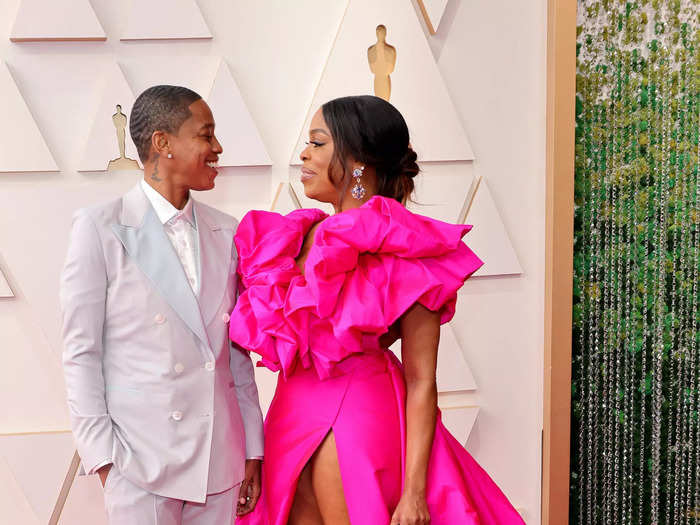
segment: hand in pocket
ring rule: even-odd
[[[106,481],[108,475],[112,467],[112,466],[111,462],[110,464],[104,466],[99,469],[98,468],[97,475],[98,473],[103,488],[104,488]]]

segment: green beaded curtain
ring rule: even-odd
[[[631,3],[618,0],[578,0],[574,268],[574,333],[572,374],[571,523],[582,524],[700,524],[699,346],[698,313],[699,226],[698,186],[700,71],[700,0],[639,0]]]

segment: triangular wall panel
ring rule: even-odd
[[[0,437],[0,457],[6,461],[26,499],[42,524],[48,522],[70,464],[74,451],[74,444],[71,432],[49,433],[6,435]]]
[[[437,369],[437,386],[439,392],[449,392],[469,390],[476,390],[477,386],[471,371],[467,364],[461,347],[450,324],[447,323],[441,326],[440,345],[438,354]]]
[[[193,90],[201,96],[206,98],[212,89],[221,61],[221,57],[210,55],[173,54],[164,56],[146,55],[140,55],[136,57],[128,57],[120,58],[119,63],[130,86],[135,96],[139,94],[149,87],[162,84],[183,86]]]
[[[1,268],[0,269],[0,298],[10,298],[15,296]]]
[[[21,403],[7,401],[3,403],[0,419],[0,434],[24,432],[64,431],[69,428],[68,413],[60,366],[48,347],[41,344],[35,333],[28,333],[28,328],[13,315],[1,315],[0,320],[0,332],[4,340],[11,341],[16,345],[0,352],[0,400],[14,400],[21,399]]]
[[[260,134],[226,62],[218,56],[188,56],[152,57],[125,59],[121,61],[127,79],[137,95],[147,88],[157,84],[180,85],[193,90],[202,96],[210,106],[216,123],[216,134],[224,150],[219,162],[219,166],[252,166],[271,165],[272,163]]]
[[[268,165],[272,164],[256,125],[243,99],[239,89],[225,61],[221,60],[215,79],[207,100],[216,121],[216,135],[224,150],[219,160],[219,166],[247,166]]]
[[[422,172],[414,179],[415,189],[413,197],[407,204],[408,209],[416,213],[436,219],[454,223],[458,222],[461,210],[464,203],[464,196],[468,195],[474,185],[475,178],[472,173],[473,163],[462,163],[458,165],[426,164],[421,165]]]
[[[122,113],[128,117],[125,137],[126,157],[138,161],[138,154],[129,132],[129,125],[132,107],[135,100],[134,94],[128,84],[119,65],[115,63],[109,63],[104,70],[101,86],[102,91],[99,104],[86,141],[82,158],[79,164],[78,171],[106,171],[109,161],[119,157],[119,148],[116,130],[112,117],[116,112],[116,106],[120,104]]]
[[[450,392],[476,390],[477,386],[472,373],[467,364],[462,350],[457,340],[450,323],[441,325],[440,341],[438,355],[438,360],[436,374],[438,392]],[[399,359],[401,359],[401,340],[397,340],[390,348]]]
[[[0,127],[0,172],[37,172],[58,171],[58,168],[34,119],[21,94],[6,64],[1,61],[0,66],[0,113],[5,124]]]
[[[0,457],[0,488],[0,508],[2,512],[2,523],[28,525],[39,525],[40,522],[35,514],[13,475],[12,471],[6,461]]]
[[[387,27],[387,42],[396,48],[397,56],[394,71],[391,75],[391,103],[396,106],[406,119],[411,135],[411,142],[421,161],[445,161],[472,160],[474,156],[468,139],[452,103],[413,6],[405,0],[350,0],[312,102],[290,162],[293,166],[300,164],[299,155],[307,139],[310,121],[314,113],[324,102],[340,96],[374,94],[374,77],[368,62],[368,48],[377,42],[376,27],[381,24]]]
[[[457,439],[464,447],[475,423],[479,410],[479,406],[465,406],[461,407],[453,407],[441,408],[442,416],[442,421],[445,426],[456,439]]]
[[[522,274],[522,269],[509,237],[493,199],[485,179],[482,178],[479,182],[464,223],[473,225],[473,229],[465,238],[466,243],[484,262],[484,264],[473,276],[488,276]]]
[[[293,189],[289,183],[280,183],[276,191],[270,210],[281,214],[285,215],[301,207],[297,196]]]
[[[141,0],[130,0],[128,3],[127,20],[120,40],[171,39],[193,39],[212,38],[212,35],[195,0],[149,0],[145,2]]]
[[[91,5],[89,0],[21,0],[18,12],[9,39],[14,42],[45,41],[106,41],[106,35]]]
[[[429,30],[430,30],[431,34],[435,34],[438,29],[449,0],[418,0],[419,5]]]

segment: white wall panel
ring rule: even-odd
[[[245,103],[227,64],[222,60],[219,65],[212,87],[208,94],[204,95],[215,116],[216,122],[216,134],[220,142],[226,146],[219,160],[219,166],[244,166],[271,165],[272,163],[256,125]]]
[[[270,210],[285,215],[296,209],[301,208],[299,199],[294,190],[289,183],[279,183],[278,188],[275,193]]]
[[[58,171],[57,166],[32,115],[15,83],[13,78],[6,64],[0,61],[0,112],[3,116],[4,125],[0,126],[0,172]]]
[[[0,435],[0,458],[5,460],[24,495],[41,523],[47,523],[52,513],[54,505],[72,458],[74,451],[73,439],[70,432],[59,432],[55,433],[6,435]]]
[[[447,6],[449,0],[418,0],[422,12],[429,30],[433,34],[437,32]]]
[[[472,160],[474,156],[462,124],[456,116],[451,100],[419,23],[415,10],[405,0],[348,0],[348,7],[307,115],[291,160],[291,164],[299,164],[298,157],[308,136],[309,125],[314,113],[324,102],[340,96],[374,94],[374,77],[368,65],[367,48],[377,42],[376,27],[382,23],[387,29],[387,42],[396,48],[397,57],[395,69],[391,76],[391,103],[401,111],[409,127],[412,144],[421,161],[441,161]]]
[[[125,140],[126,157],[138,161],[138,153],[129,133],[129,125],[131,112],[135,97],[128,84],[119,65],[115,63],[108,63],[103,69],[100,90],[100,101],[92,121],[79,166],[79,171],[106,171],[110,160],[119,158],[119,147],[116,129],[113,122],[112,117],[117,111],[116,106],[120,104],[122,113],[127,116]]]
[[[0,269],[0,298],[10,298],[15,296],[1,268]]]
[[[38,519],[21,488],[14,477],[10,468],[4,459],[0,457],[0,488],[0,506],[3,522],[8,524],[39,525],[40,521]]]
[[[126,4],[128,9],[127,22],[121,36],[121,40],[170,39],[187,39],[212,38],[211,33],[195,0],[127,0]]]
[[[474,226],[466,239],[469,245],[479,256],[485,263],[474,275],[478,277],[488,276],[521,274],[522,270],[509,237],[485,179],[481,179],[478,184],[468,213],[464,222]]]
[[[147,88],[157,84],[181,85],[192,89],[205,99],[211,107],[216,123],[216,134],[223,147],[224,151],[220,158],[219,166],[264,166],[272,163],[259,131],[225,60],[215,56],[181,55],[166,57],[154,55],[122,60],[127,76],[137,95]]]
[[[106,40],[106,35],[90,4],[89,0],[21,0],[19,8],[11,32],[10,39],[15,42],[48,41],[95,41]]]
[[[58,363],[52,359],[45,343],[37,336],[39,323],[28,324],[25,320],[5,312],[12,304],[2,305],[2,313],[0,317],[0,331],[3,341],[0,357],[2,364],[0,368],[0,398],[5,400],[0,418],[0,434],[25,432],[60,431],[68,429],[68,416]]]
[[[465,406],[461,407],[449,407],[441,409],[442,415],[442,421],[445,426],[461,444],[465,445],[475,425],[479,411],[479,407],[473,406]]]

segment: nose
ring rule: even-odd
[[[308,160],[310,157],[308,150],[309,152],[310,145],[307,145],[302,151],[300,154],[300,160],[303,161]]]
[[[215,153],[220,154],[224,151],[216,136],[214,136],[213,139],[212,144],[212,148]]]

